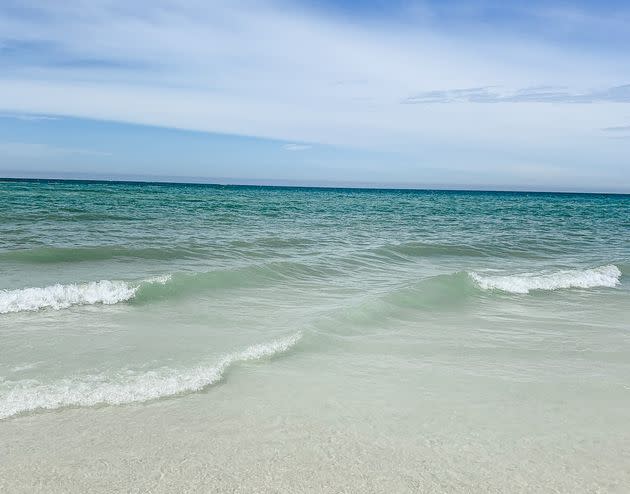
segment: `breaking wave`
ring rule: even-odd
[[[469,273],[470,278],[483,290],[499,290],[512,293],[526,294],[533,290],[549,291],[553,290],[573,288],[614,287],[620,283],[621,271],[616,265],[607,265],[590,269],[580,270],[567,270],[550,273],[527,273],[516,275],[494,276],[483,275],[473,272]]]
[[[140,287],[149,284],[164,284],[169,281],[170,276],[162,276],[145,280],[135,285],[124,281],[105,280],[76,284],[57,284],[45,287],[38,287],[9,290],[0,290],[0,314],[30,311],[36,311],[42,309],[52,309],[56,310],[68,308],[77,305],[85,305],[102,304],[109,305],[129,300],[134,297]]]
[[[112,377],[101,375],[91,375],[70,379],[64,379],[51,384],[43,384],[37,381],[28,380],[2,384],[9,390],[0,391],[0,419],[37,410],[52,410],[67,407],[87,407],[101,405],[117,405],[149,401],[199,391],[220,381],[228,368],[236,363],[269,358],[287,351],[297,344],[303,334],[299,332],[291,336],[267,343],[250,346],[244,350],[227,355],[213,365],[184,369],[162,368],[137,374],[119,373]]]
[[[101,304],[108,305],[130,301],[139,303],[200,293],[207,290],[230,289],[264,286],[273,283],[304,282],[338,274],[335,269],[291,261],[284,262],[279,261],[204,272],[184,272],[137,281],[105,280],[84,283],[58,284],[42,287],[0,290],[0,314],[48,309],[65,309],[72,306]]]

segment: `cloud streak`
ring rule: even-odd
[[[467,103],[484,103],[488,104],[507,103],[550,103],[573,104],[608,103],[630,103],[630,84],[626,84],[597,90],[577,92],[571,91],[566,88],[556,88],[552,86],[546,86],[520,89],[515,91],[502,91],[492,86],[445,90],[434,90],[421,92],[413,96],[408,97],[402,100],[403,104]]]
[[[311,145],[294,143],[288,143],[283,145],[283,149],[287,151],[291,151],[294,152],[299,151],[303,151],[311,149],[312,147]]]
[[[37,122],[38,121],[50,121],[59,120],[59,117],[51,116],[47,115],[27,114],[0,114],[0,118],[13,119],[17,120]]]

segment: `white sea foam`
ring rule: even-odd
[[[299,332],[292,336],[267,343],[250,346],[244,350],[227,355],[213,365],[184,369],[162,368],[137,374],[121,373],[109,377],[105,375],[91,375],[70,379],[65,379],[49,384],[44,384],[34,380],[26,380],[15,382],[4,382],[0,388],[0,419],[35,410],[49,410],[72,406],[85,407],[100,405],[115,405],[149,401],[155,399],[199,391],[219,381],[230,366],[235,363],[266,358],[285,352],[295,345],[303,335]]]
[[[150,283],[165,284],[171,280],[172,279],[172,275],[168,274],[164,275],[161,275],[149,278],[143,281],[146,283]]]
[[[513,293],[526,294],[533,290],[542,290],[546,291],[571,288],[614,287],[620,283],[621,272],[616,265],[608,265],[595,268],[582,270],[567,270],[549,273],[525,273],[516,275],[498,276],[487,276],[472,272],[468,274],[479,287],[485,290],[499,290]]]
[[[39,366],[41,362],[35,362],[26,364],[16,366],[10,369],[11,372],[21,372],[34,369]]]
[[[157,283],[164,284],[170,280],[170,275],[164,275],[145,280],[139,283],[133,284],[123,281],[104,280],[85,283],[64,285],[58,284],[45,287],[37,287],[12,290],[0,290],[0,314],[28,311],[36,311],[42,309],[52,309],[56,310],[68,308],[75,305],[114,304],[132,299],[143,283]]]

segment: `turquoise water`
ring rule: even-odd
[[[196,486],[253,490],[397,490],[548,492],[619,491],[630,482],[630,428],[630,196],[524,193],[318,189],[157,184],[4,181],[0,185],[0,439],[6,455],[0,488],[65,492],[98,488],[84,481],[86,472],[99,472],[97,459],[104,455],[118,473],[112,477],[148,486],[151,470],[119,462],[116,443],[137,433],[133,453],[168,472],[163,489],[194,490]],[[207,469],[169,470],[179,454],[220,463],[227,454],[232,460],[221,467],[225,477],[206,478]],[[76,458],[93,458],[86,470],[76,469]],[[84,429],[84,441],[73,438],[78,423]],[[294,449],[308,443],[311,457]],[[175,452],[155,455],[167,443]],[[271,462],[279,454],[289,455],[282,464]],[[49,475],[64,470],[64,479]]]

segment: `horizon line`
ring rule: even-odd
[[[101,176],[94,174],[68,173],[66,177],[64,173],[56,174],[43,174],[39,176],[27,176],[20,174],[5,176],[0,174],[0,182],[61,182],[84,183],[121,184],[152,185],[184,185],[207,186],[242,187],[290,188],[305,189],[358,190],[421,191],[466,192],[545,193],[585,195],[613,195],[626,196],[630,195],[630,190],[626,191],[598,190],[581,190],[568,187],[564,190],[562,187],[545,189],[530,186],[500,185],[423,184],[390,182],[392,183],[313,180],[310,184],[308,180],[227,178],[205,177],[161,176],[127,175]]]

